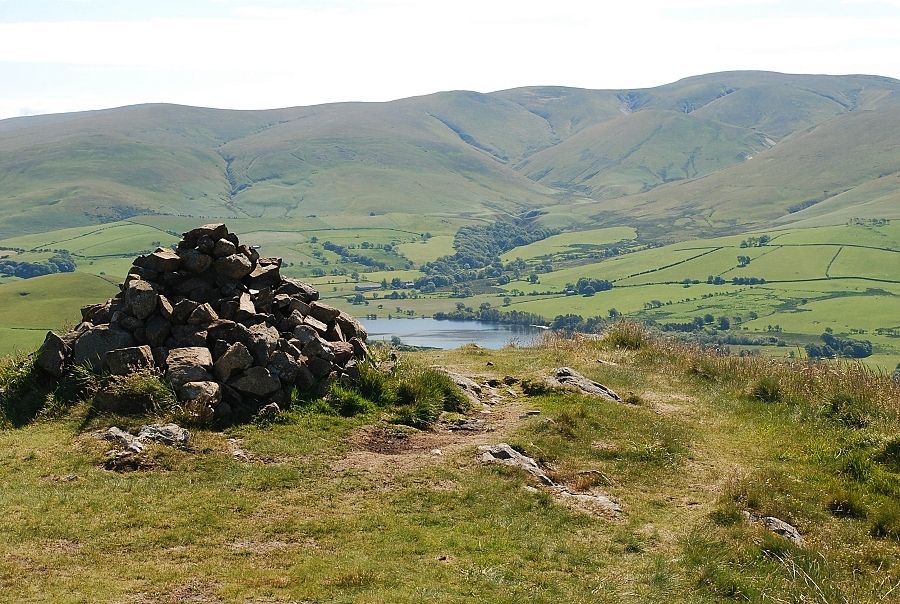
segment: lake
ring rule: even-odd
[[[389,341],[393,335],[399,337],[404,345],[451,349],[470,343],[474,343],[485,348],[497,349],[512,343],[522,346],[533,344],[546,330],[538,327],[489,323],[475,321],[437,320],[429,318],[421,318],[399,319],[361,319],[369,334],[369,341]]]

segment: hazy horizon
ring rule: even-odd
[[[537,1],[478,3],[473,1],[424,3],[411,0],[280,1],[256,0],[204,0],[187,4],[168,0],[146,5],[99,0],[55,0],[38,4],[21,0],[0,0],[0,81],[6,82],[0,100],[0,118],[161,102],[228,109],[260,109],[356,101],[379,102],[449,90],[493,91],[525,86],[554,85],[596,89],[645,88],[711,72],[756,70],[788,73],[861,74],[900,78],[894,57],[900,56],[900,1],[836,0],[825,2],[750,0],[689,0],[675,7],[662,0],[626,5],[562,0],[551,5]]]

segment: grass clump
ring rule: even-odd
[[[755,400],[767,403],[776,403],[781,402],[786,398],[779,382],[775,377],[765,376],[756,381],[751,387],[750,392],[750,397]]]
[[[34,365],[33,357],[23,354],[17,354],[4,357],[0,361],[0,426],[5,425],[20,426],[32,420],[44,407],[50,394],[49,390]]]
[[[874,459],[892,472],[900,473],[900,434],[888,440],[879,452]]]
[[[341,385],[338,383],[332,383],[329,389],[326,399],[331,407],[340,415],[344,417],[351,417],[371,412],[375,409],[374,403],[364,397],[355,389]]]
[[[650,343],[650,336],[645,328],[640,324],[630,321],[619,321],[603,333],[602,343],[613,348],[629,350],[639,350],[647,347]]]
[[[871,536],[878,539],[888,539],[900,542],[900,503],[896,500],[887,500],[878,511],[874,517],[870,531]]]
[[[873,411],[871,404],[864,397],[846,392],[838,392],[831,396],[824,408],[823,413],[826,417],[837,421],[851,428],[864,428],[872,421]]]
[[[437,420],[442,412],[464,412],[470,409],[469,401],[450,377],[442,372],[428,368],[416,368],[402,373],[396,387],[397,402],[400,406],[394,422],[422,429],[430,428]]]
[[[93,377],[83,374],[75,379],[83,380],[88,391],[93,390],[92,405],[96,410],[127,414],[149,412],[154,413],[170,412],[176,410],[178,402],[174,392],[171,387],[158,372],[148,369],[141,369],[122,375],[101,375]]]
[[[386,373],[371,364],[364,364],[359,367],[359,376],[352,383],[332,384],[324,399],[300,401],[297,407],[308,413],[337,414],[348,418],[382,409],[393,414],[391,422],[421,429],[430,429],[443,412],[466,413],[470,408],[470,401],[448,375],[435,369],[420,367],[405,367]]]
[[[861,496],[857,490],[843,487],[839,487],[826,497],[825,507],[833,516],[841,518],[855,518],[860,519],[867,517],[867,509]]]

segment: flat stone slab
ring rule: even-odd
[[[588,394],[601,397],[616,402],[623,402],[623,400],[619,395],[609,388],[597,382],[592,381],[573,369],[568,367],[561,367],[554,370],[554,375],[549,379],[553,383]]]

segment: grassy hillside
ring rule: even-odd
[[[0,237],[109,222],[138,215],[173,217],[346,221],[347,216],[359,217],[415,213],[430,222],[426,230],[438,231],[442,217],[478,219],[542,209],[547,225],[569,227],[577,224],[643,221],[649,225],[663,214],[689,217],[684,226],[707,234],[744,225],[812,219],[824,224],[846,221],[848,211],[867,217],[885,216],[895,205],[891,179],[900,155],[890,142],[896,137],[898,82],[873,76],[809,76],[754,72],[728,72],[691,78],[648,90],[583,90],[559,87],[524,88],[493,93],[449,92],[383,103],[348,103],[263,111],[227,111],[163,105],[149,105],[75,114],[0,120]],[[821,202],[800,215],[792,206]],[[616,203],[593,202],[620,197]]]
[[[536,381],[565,364],[627,396],[629,403],[611,402],[571,392],[502,386],[486,405],[443,415],[422,431],[399,424],[397,410],[361,387],[357,407],[345,411],[322,400],[298,404],[273,418],[243,425],[192,428],[193,445],[186,450],[151,444],[134,472],[103,469],[109,445],[91,433],[115,425],[133,429],[150,418],[96,413],[90,402],[65,399],[22,427],[0,429],[0,508],[8,522],[0,524],[0,600],[22,602],[420,602],[713,602],[734,601],[889,602],[900,583],[900,467],[897,462],[900,397],[896,384],[853,365],[813,371],[767,360],[718,357],[650,340],[632,329],[619,327],[601,341],[551,339],[536,348],[489,351],[472,347],[436,354],[401,355],[401,367],[444,366],[484,382],[509,375]],[[514,468],[480,463],[477,446],[507,442],[534,460],[571,493],[612,497],[622,509],[617,514],[561,495]],[[797,545],[744,517],[773,516],[797,526],[804,542]],[[0,383],[6,392],[19,392],[28,372],[8,358],[0,364]],[[162,410],[156,421],[174,417]]]

